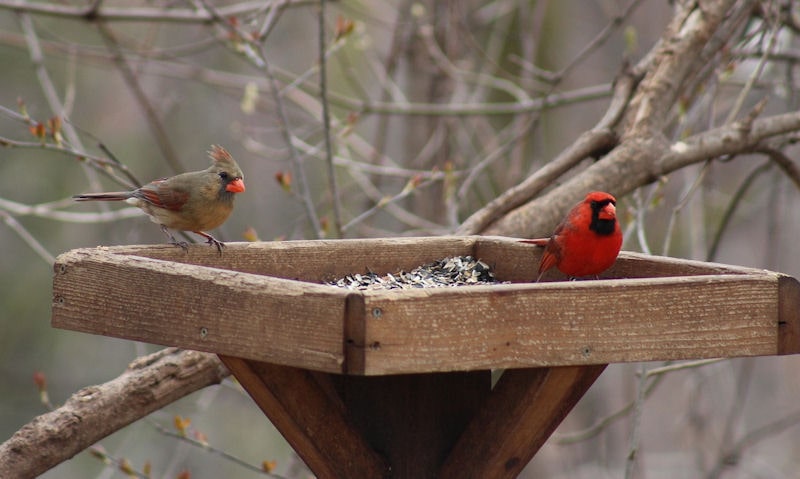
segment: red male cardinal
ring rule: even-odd
[[[76,201],[123,201],[140,208],[149,215],[152,221],[159,224],[162,230],[170,239],[171,243],[188,250],[187,242],[178,242],[167,229],[190,231],[206,238],[208,245],[215,245],[221,255],[224,244],[203,230],[212,230],[221,225],[229,216],[233,207],[234,195],[245,191],[242,171],[229,153],[222,146],[213,145],[209,155],[213,161],[211,166],[205,170],[185,173],[170,177],[155,180],[135,190],[123,192],[91,193],[73,196]]]
[[[573,278],[600,274],[607,269],[615,262],[621,247],[623,238],[620,226],[616,218],[615,198],[606,192],[591,192],[567,214],[549,239],[540,239],[522,240],[522,242],[544,246],[545,250],[541,258],[538,272],[537,283],[543,274],[554,266],[567,276]]]

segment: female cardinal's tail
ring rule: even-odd
[[[132,197],[131,192],[107,192],[103,193],[90,193],[78,195],[74,195],[72,198],[76,201],[123,201],[128,199]]]

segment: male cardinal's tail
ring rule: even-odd
[[[72,198],[76,201],[123,201],[131,198],[131,192],[107,192],[105,193],[90,193],[78,195],[74,195]]]
[[[534,239],[523,239],[518,241],[522,243],[533,244],[539,246],[546,246],[547,242],[551,239],[549,238],[538,238]]]

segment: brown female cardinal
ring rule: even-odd
[[[229,216],[233,207],[234,195],[245,191],[242,171],[230,154],[220,146],[214,144],[208,154],[213,161],[211,166],[205,170],[185,173],[170,177],[155,180],[133,191],[97,193],[91,193],[73,196],[76,201],[122,201],[138,207],[148,214],[153,222],[158,223],[163,231],[170,239],[171,243],[188,250],[187,242],[178,242],[168,229],[190,231],[206,238],[208,245],[215,245],[221,255],[224,244],[203,230],[212,230],[221,225]]]

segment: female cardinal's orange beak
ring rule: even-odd
[[[240,193],[245,191],[245,186],[243,181],[241,178],[237,178],[229,183],[225,188],[228,192],[236,193]]]

